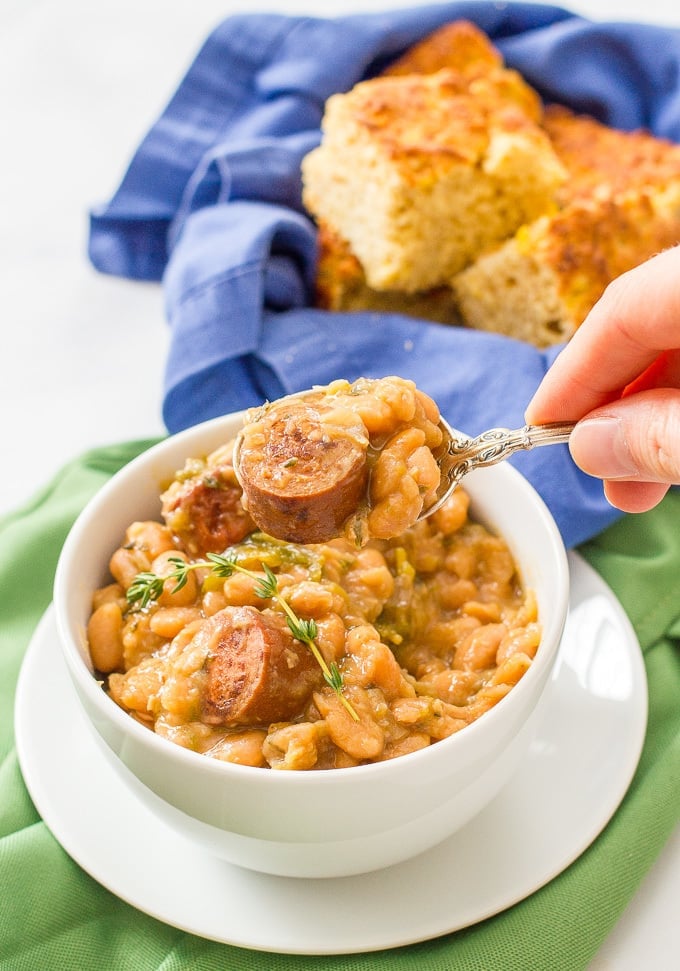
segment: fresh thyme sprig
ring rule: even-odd
[[[226,579],[237,572],[247,576],[256,581],[254,592],[258,598],[275,600],[284,612],[287,624],[293,636],[308,647],[321,669],[324,679],[336,694],[342,704],[354,720],[359,721],[356,711],[343,693],[343,677],[335,661],[328,665],[320,651],[316,641],[318,630],[315,620],[299,618],[278,588],[277,577],[266,563],[262,563],[264,577],[240,565],[236,559],[236,554],[224,555],[208,552],[205,560],[188,563],[178,556],[167,558],[173,569],[163,577],[146,570],[137,574],[127,591],[126,597],[131,606],[141,609],[159,598],[167,581],[174,581],[173,594],[186,585],[190,571],[208,567],[214,576]]]

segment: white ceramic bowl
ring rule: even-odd
[[[443,840],[481,810],[512,775],[534,735],[534,712],[555,662],[568,607],[568,568],[564,547],[554,521],[539,496],[518,472],[505,464],[470,474],[464,483],[472,498],[472,515],[506,539],[527,585],[536,591],[543,637],[534,662],[523,678],[499,704],[460,732],[421,751],[384,762],[339,770],[273,771],[216,761],[182,748],[146,729],[123,711],[104,692],[93,676],[84,636],[93,590],[107,581],[107,563],[128,525],[134,520],[160,517],[159,490],[189,456],[206,454],[235,434],[243,422],[239,414],[207,422],[170,438],[138,457],[111,479],[82,512],[66,540],[57,569],[54,598],[60,643],[76,692],[106,755],[119,770],[121,784],[133,788],[141,802],[188,839],[196,841],[217,856],[250,869],[288,876],[333,877],[379,869],[414,856]]]

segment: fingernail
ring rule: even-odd
[[[639,472],[635,465],[627,443],[621,419],[614,417],[601,417],[582,421],[576,427],[570,437],[570,450],[577,464],[587,473],[603,479],[623,479],[636,478]]]

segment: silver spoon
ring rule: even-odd
[[[424,519],[436,511],[452,493],[466,474],[475,469],[491,466],[508,458],[517,451],[532,449],[537,446],[566,443],[577,422],[563,422],[541,425],[527,425],[518,429],[492,428],[474,437],[466,437],[454,430],[441,415],[438,423],[443,435],[441,444],[432,451],[440,471],[440,483],[433,502],[422,509],[418,519]],[[243,428],[236,437],[233,456],[234,469],[238,480],[247,493],[247,483],[242,480],[241,456],[244,434]],[[290,394],[276,401],[278,407],[283,402],[294,402],[318,395],[323,389],[314,388]]]
[[[454,431],[446,421],[440,417],[439,425],[443,433],[443,441],[434,454],[441,473],[441,480],[434,502],[421,512],[420,519],[425,518],[437,510],[451,494],[466,474],[475,469],[491,466],[505,460],[517,451],[532,449],[537,446],[566,443],[577,422],[561,422],[542,425],[527,425],[518,429],[496,428],[490,429],[475,437],[465,437]]]

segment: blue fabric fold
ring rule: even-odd
[[[311,307],[316,254],[316,231],[301,204],[300,161],[318,143],[325,98],[379,72],[385,64],[442,23],[462,17],[473,21],[491,37],[511,67],[517,68],[547,101],[558,101],[622,129],[646,128],[680,142],[680,30],[632,24],[594,24],[559,7],[525,3],[454,2],[330,19],[273,15],[241,15],[228,18],[209,36],[167,107],[134,154],[127,173],[111,201],[91,213],[89,256],[100,271],[163,283],[171,335],[162,414],[171,433],[205,419],[336,378],[396,374],[410,378],[435,398],[452,425],[472,434],[497,425],[522,425],[524,408],[558,349],[541,351],[519,341],[389,314],[325,312]],[[576,470],[565,445],[521,454],[512,460],[546,500],[569,547],[600,532],[619,515],[604,499],[601,484]]]

